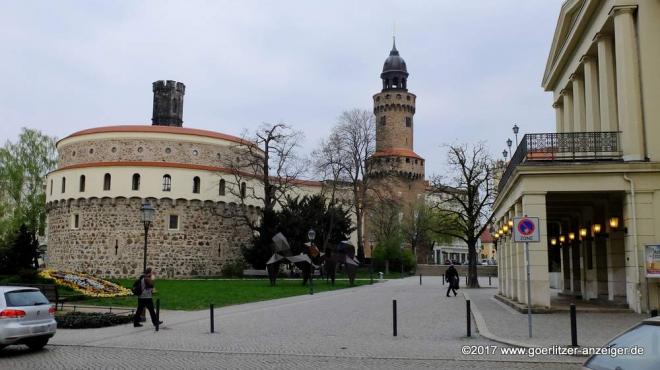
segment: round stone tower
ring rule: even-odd
[[[414,128],[413,117],[415,113],[416,96],[408,91],[407,83],[409,75],[406,64],[393,42],[392,49],[384,64],[382,72],[380,76],[382,80],[382,90],[373,96],[374,106],[374,113],[376,120],[376,151],[369,159],[369,176],[373,195],[374,205],[381,200],[387,199],[396,203],[401,217],[408,215],[417,202],[421,201],[426,189],[425,174],[425,160],[414,152],[413,146]],[[368,215],[365,225],[365,235],[368,235],[369,222]],[[365,253],[368,254],[370,248],[365,248]]]
[[[154,92],[153,106],[152,125],[182,127],[183,101],[185,90],[185,86],[183,83],[170,80],[165,81],[161,80],[153,83],[153,94]]]

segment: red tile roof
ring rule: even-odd
[[[392,148],[378,151],[373,154],[372,157],[398,156],[410,157],[424,160],[423,158],[410,149],[404,148]]]
[[[230,141],[242,144],[255,144],[235,136],[207,130],[168,126],[140,125],[116,125],[114,126],[105,126],[92,128],[78,131],[58,141],[58,143],[68,138],[99,133],[126,132],[164,133],[206,137]]]

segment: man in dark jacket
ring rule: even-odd
[[[455,297],[457,294],[456,289],[460,288],[459,287],[459,276],[457,271],[452,263],[446,271],[445,274],[445,279],[448,283],[448,287],[447,291],[446,296],[449,297],[450,291],[453,291]]]
[[[134,318],[134,327],[141,327],[140,318],[143,315],[145,308],[148,310],[153,324],[155,326],[162,324],[162,321],[158,321],[154,308],[152,297],[153,291],[155,284],[155,274],[150,266],[140,278],[141,289],[141,293],[138,297],[138,306]]]

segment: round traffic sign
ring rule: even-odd
[[[517,228],[519,232],[522,236],[529,236],[533,234],[535,230],[535,225],[533,221],[531,219],[523,218],[518,223]]]

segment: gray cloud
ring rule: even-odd
[[[561,1],[483,1],[464,2],[448,1],[281,1],[277,2],[257,1],[118,1],[4,2],[0,20],[3,25],[0,40],[5,55],[0,60],[4,86],[0,91],[1,141],[16,139],[21,126],[32,127],[61,138],[77,130],[107,124],[150,123],[152,80],[173,79],[187,83],[183,125],[235,134],[264,122],[285,121],[306,132],[305,152],[310,152],[328,131],[342,110],[357,107],[371,109],[371,96],[380,89],[379,72],[391,46],[392,23],[397,22],[397,45],[410,70],[409,89],[418,96],[415,133],[415,150],[427,159],[427,173],[437,172],[444,164],[442,143],[474,141],[486,141],[494,155],[500,153],[515,121],[523,132],[543,132],[555,129],[550,95],[541,90],[540,81]]]

